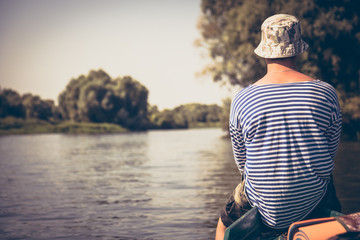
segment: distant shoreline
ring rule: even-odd
[[[120,133],[129,132],[129,130],[120,126],[120,125],[108,123],[73,122],[69,121],[65,121],[49,122],[36,119],[25,120],[21,119],[8,117],[9,118],[0,119],[0,136],[7,135],[28,134],[51,133],[81,134],[112,133]]]
[[[121,126],[116,124],[108,123],[79,122],[67,121],[58,121],[50,122],[37,119],[28,119],[26,120],[18,118],[8,117],[6,118],[0,118],[0,136],[12,135],[31,134],[53,133],[76,134],[91,134],[114,133],[119,133],[134,132]],[[219,122],[214,123],[202,123],[192,124],[187,128],[181,128],[183,129],[206,128],[220,128],[221,126]],[[156,128],[160,131],[162,129]]]

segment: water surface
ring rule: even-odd
[[[0,137],[0,238],[5,239],[174,239],[213,239],[219,211],[239,179],[238,174],[232,155],[231,144],[220,129],[195,129],[170,131],[152,131],[140,133],[85,135],[74,135],[52,134],[8,136]],[[360,198],[359,159],[360,152],[358,143],[343,143],[338,153],[334,180],[345,212],[360,211],[358,204]]]
[[[212,238],[220,206],[226,199],[226,195],[236,185],[237,171],[233,163],[229,141],[223,138],[224,133],[218,129],[203,130],[153,131],[145,133],[112,134],[100,135],[64,135],[60,134],[9,136],[0,138],[1,161],[0,166],[0,235],[8,239],[94,239],[207,239]]]

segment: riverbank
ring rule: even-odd
[[[45,121],[37,119],[29,119],[25,120],[20,118],[9,117],[5,118],[0,118],[0,135],[28,134],[51,133],[79,134],[87,134],[110,133],[116,133],[129,132],[131,131],[117,124],[105,123],[76,122],[68,121]],[[193,129],[200,128],[221,128],[220,122],[211,122],[205,123],[200,122],[196,123],[189,124],[189,128]]]
[[[119,125],[107,123],[92,123],[84,122],[80,123],[68,121],[60,121],[50,122],[37,119],[33,119],[25,120],[17,118],[8,117],[6,118],[0,119],[0,135],[25,134],[51,133],[67,133],[71,134],[86,133],[92,134],[99,133],[112,133],[127,132],[130,131],[124,128]]]

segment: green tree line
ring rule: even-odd
[[[300,20],[303,39],[311,46],[306,52],[298,57],[298,67],[300,71],[313,77],[330,83],[338,90],[342,106],[344,121],[344,133],[351,139],[360,139],[360,63],[358,59],[360,55],[360,1],[348,0],[337,1],[333,0],[305,0],[301,1],[295,0],[201,0],[201,7],[202,12],[198,27],[202,37],[197,40],[197,45],[208,53],[213,62],[204,68],[202,73],[211,75],[214,81],[245,87],[259,79],[266,73],[265,61],[257,56],[252,52],[260,42],[261,31],[260,26],[267,17],[279,13],[287,13],[295,16]]]
[[[21,95],[14,90],[8,89],[0,89],[0,120],[9,117],[26,120],[37,119],[53,123],[68,121],[78,123],[110,123],[119,125],[130,130],[163,129],[168,129],[211,126],[219,126],[222,112],[222,108],[216,105],[192,104],[182,105],[173,109],[158,110],[157,106],[150,106],[148,102],[148,89],[139,82],[128,76],[112,79],[107,73],[100,69],[96,71],[92,70],[86,75],[82,75],[71,80],[66,87],[60,94],[58,98],[58,106],[51,100],[43,100],[38,96],[30,94]]]
[[[47,121],[58,119],[62,119],[58,108],[54,105],[54,101],[50,100],[42,100],[39,96],[35,96],[31,94],[25,94],[22,96],[14,90],[10,89],[4,89],[0,91],[0,118],[4,118],[10,116],[17,118],[25,118],[27,119],[34,118]]]
[[[166,109],[160,112],[156,106],[152,106],[150,109],[150,119],[152,124],[152,128],[157,129],[191,128],[193,127],[214,126],[220,126],[221,117],[223,113],[222,108],[216,104],[210,105],[201,104],[196,103],[181,105],[171,110]]]

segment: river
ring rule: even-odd
[[[220,209],[239,180],[238,171],[233,160],[230,142],[220,129],[193,129],[187,130],[152,131],[137,133],[82,135],[48,134],[0,136],[0,239],[6,239],[195,239],[213,239]],[[359,211],[360,190],[359,163],[360,150],[359,143],[343,142],[337,156],[334,180],[345,213]]]

